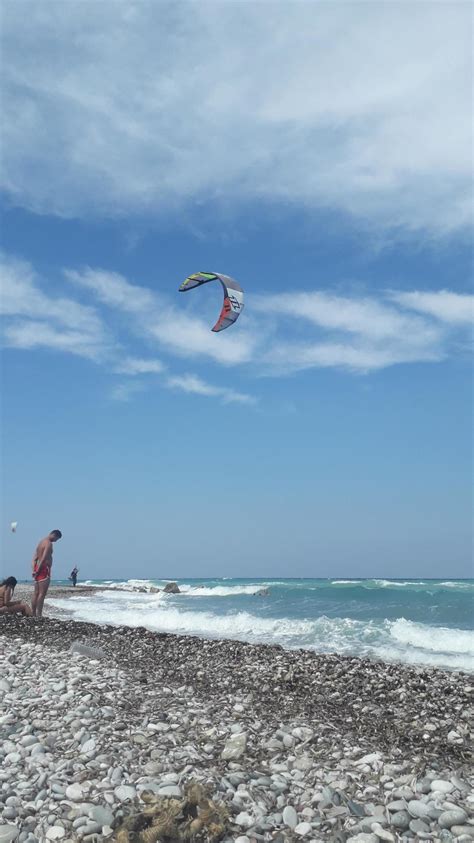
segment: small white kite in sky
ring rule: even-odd
[[[11,524],[11,532],[15,533],[16,531],[18,521],[12,521]]]

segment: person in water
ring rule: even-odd
[[[80,570],[75,566],[71,572],[69,579],[71,580],[74,587],[76,586],[78,570]]]
[[[25,616],[32,616],[32,611],[30,607],[24,603],[12,600],[14,590],[17,584],[17,581],[15,577],[11,576],[3,580],[0,584],[0,614],[15,613],[20,613]]]
[[[63,536],[60,530],[53,530],[43,539],[37,545],[32,561],[32,575],[35,582],[35,588],[32,603],[32,611],[34,616],[41,617],[42,615],[44,601],[50,584],[52,563],[53,548],[53,544]]]

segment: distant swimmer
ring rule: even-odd
[[[33,615],[41,618],[42,614],[44,601],[50,584],[53,552],[53,544],[63,536],[60,530],[53,530],[43,539],[38,544],[32,559],[32,575],[35,582],[35,588],[32,603],[32,607]]]

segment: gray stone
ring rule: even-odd
[[[12,825],[5,825],[1,824],[0,827],[0,843],[9,843],[16,840],[19,835],[19,830],[16,826]]]
[[[410,821],[410,817],[409,813],[405,810],[401,810],[396,812],[391,815],[390,820],[391,825],[392,825],[399,830],[405,830],[409,827]]]
[[[134,799],[136,796],[136,791],[135,787],[124,785],[122,785],[115,788],[114,793],[118,800],[122,802]]]
[[[374,834],[376,834],[377,838],[387,841],[390,843],[395,843],[395,836],[388,830],[383,828],[380,823],[374,822],[372,826],[372,830]]]
[[[451,828],[451,833],[457,838],[463,835],[474,839],[474,826],[466,825],[453,825]]]
[[[433,780],[430,785],[431,791],[436,791],[444,793],[450,793],[455,789],[453,784],[451,782],[444,780]]]
[[[292,829],[295,829],[298,823],[298,819],[296,811],[293,806],[287,805],[283,810],[283,821],[285,825]]]
[[[100,825],[100,826],[111,825],[113,821],[114,817],[113,813],[110,808],[101,806],[95,806],[95,805],[90,808],[89,813],[89,818]]]
[[[160,787],[158,791],[157,791],[159,796],[173,797],[178,798],[182,798],[182,791],[180,787],[176,785],[171,784],[169,785],[165,785]]]
[[[169,582],[171,583],[167,583],[165,587],[163,588],[163,592],[166,593],[179,594],[180,590],[176,582]]]
[[[416,834],[423,833],[430,833],[430,828],[429,824],[420,819],[415,819],[410,821],[409,826],[410,830]]]
[[[429,810],[426,803],[422,802],[418,800],[410,800],[408,803],[408,810],[411,816],[415,818],[421,818],[429,816]]]
[[[441,814],[438,820],[439,826],[444,829],[449,829],[455,825],[464,825],[468,818],[467,812],[460,808],[445,811]]]

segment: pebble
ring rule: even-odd
[[[301,836],[305,836],[311,833],[312,827],[309,822],[301,822],[296,825],[294,829],[295,833]]]
[[[296,811],[293,806],[287,805],[283,810],[283,823],[292,829],[295,829],[298,823],[298,817]]]
[[[64,828],[60,826],[51,826],[46,833],[46,840],[57,840],[61,839],[65,837],[66,833]]]
[[[19,834],[19,830],[16,826],[8,825],[0,825],[0,843],[10,843],[10,841],[14,841],[18,838]]]
[[[445,811],[439,816],[438,823],[441,828],[449,829],[455,825],[462,825],[468,820],[468,816],[465,810],[458,808]]]

